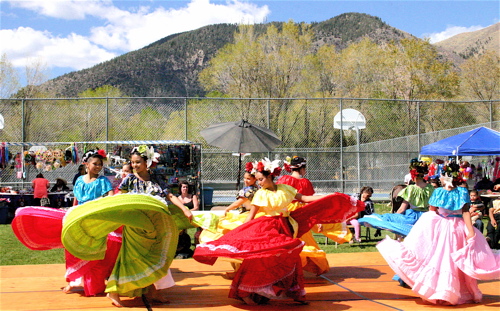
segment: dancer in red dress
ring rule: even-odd
[[[217,240],[198,245],[193,256],[197,261],[207,264],[214,264],[218,257],[239,258],[244,260],[233,280],[229,297],[239,299],[250,305],[264,302],[271,298],[291,298],[298,302],[305,303],[305,294],[303,274],[301,261],[299,256],[304,244],[299,238],[317,223],[339,223],[358,212],[364,210],[364,203],[340,192],[325,196],[306,196],[299,193],[291,186],[274,183],[273,178],[280,174],[279,160],[271,162],[267,158],[255,164],[257,170],[256,177],[261,188],[255,193],[251,206],[249,221],[226,234]],[[309,204],[297,210],[289,212],[288,205],[295,199],[300,200]],[[253,219],[257,212],[264,212],[266,216]]]
[[[288,157],[284,163],[284,169],[292,173],[289,175],[283,175],[277,180],[276,184],[285,184],[294,187],[301,195],[311,196],[315,194],[315,190],[310,180],[304,177],[306,173],[306,159],[298,156],[293,156],[292,158]],[[312,231],[307,231],[300,239],[306,243],[300,255],[302,264],[302,268],[306,271],[319,275],[328,272],[330,268],[325,252],[319,247],[313,236]],[[294,199],[288,206],[289,212],[299,209],[306,205],[306,203]],[[318,228],[316,231],[320,231]]]

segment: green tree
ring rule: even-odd
[[[18,90],[20,86],[19,79],[19,74],[15,69],[5,53],[3,53],[0,58],[0,98],[8,98]]]
[[[252,98],[280,98],[281,100],[275,101],[269,106],[271,111],[271,128],[280,136],[285,139],[291,135],[291,131],[298,131],[307,132],[307,123],[297,122],[292,102],[289,98],[308,96],[311,86],[305,74],[313,68],[312,49],[313,34],[309,26],[305,24],[296,24],[292,21],[279,25],[271,24],[262,35],[256,36],[254,26],[242,25],[235,34],[234,43],[228,44],[218,52],[216,56],[211,60],[209,66],[200,73],[200,82],[207,92],[217,91],[229,97]],[[254,106],[254,100],[242,101],[238,109],[242,118],[249,119],[249,116],[257,114],[265,116],[266,105],[260,105],[258,100]],[[257,120],[257,124],[266,124],[266,120]]]
[[[497,51],[490,50],[481,55],[471,57],[460,66],[461,72],[460,76],[461,80],[461,95],[467,99],[491,100],[500,98],[500,57]]]

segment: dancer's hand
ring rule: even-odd
[[[193,215],[189,209],[185,208],[184,210],[183,208],[183,212],[184,214],[189,220],[191,222],[193,218]]]
[[[475,233],[476,232],[472,231],[468,233],[466,239],[466,241],[475,237]]]

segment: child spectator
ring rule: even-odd
[[[471,190],[469,193],[471,203],[470,204],[469,212],[471,213],[471,219],[473,226],[477,228],[482,234],[484,230],[484,225],[482,221],[483,214],[484,210],[484,205],[481,200],[481,199],[477,190]]]

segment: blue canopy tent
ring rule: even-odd
[[[420,153],[422,155],[447,156],[477,156],[500,155],[500,132],[484,127],[480,127],[473,130],[446,138],[438,141],[434,143],[423,146]]]

